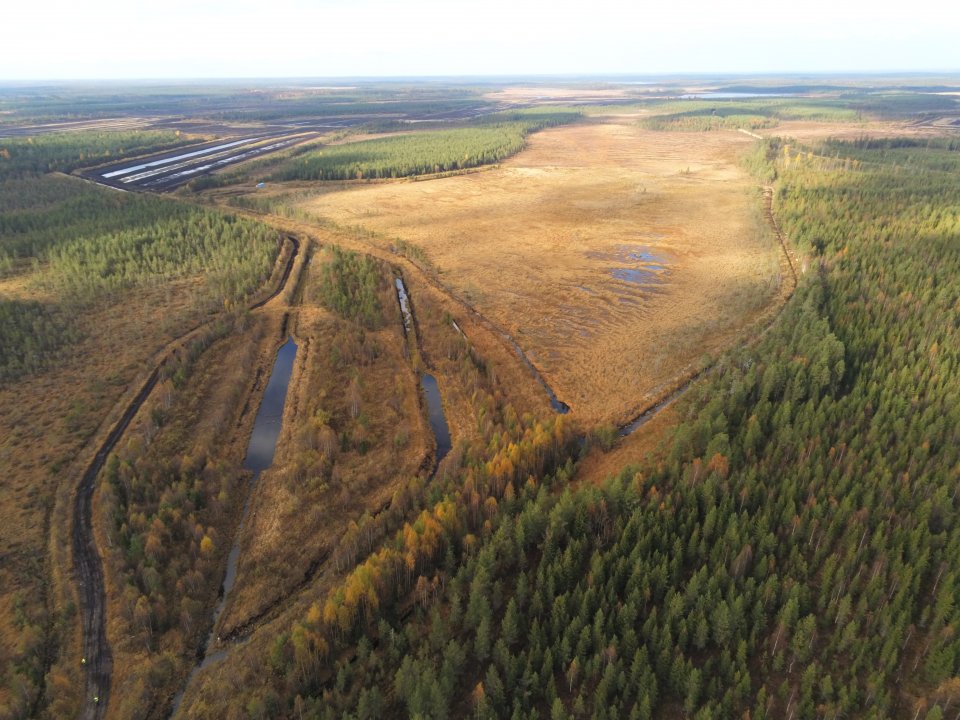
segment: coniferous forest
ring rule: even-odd
[[[520,151],[528,134],[544,128],[574,120],[580,114],[575,110],[558,109],[539,112],[515,113],[488,118],[485,122],[470,127],[432,130],[342,145],[329,146],[317,151],[306,153],[290,161],[272,177],[276,180],[341,180],[394,178],[460,170],[498,162]]]

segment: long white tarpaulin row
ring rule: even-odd
[[[248,138],[200,150],[129,167],[103,174],[102,178],[107,179],[152,167],[171,163],[188,158],[211,153],[220,150],[243,144],[257,141],[263,139],[258,137],[256,138]]]

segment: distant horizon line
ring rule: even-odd
[[[822,78],[843,79],[894,78],[954,78],[960,82],[960,68],[952,69],[901,70],[897,69],[877,70],[795,71],[666,72],[650,73],[626,72],[594,73],[498,73],[490,74],[474,73],[452,74],[340,75],[189,76],[113,77],[88,77],[0,78],[0,85],[61,84],[183,83],[304,82],[326,81],[330,82],[477,81],[496,82],[526,80],[542,80],[584,82],[621,82],[627,79],[657,81],[683,80],[720,81],[732,79]]]

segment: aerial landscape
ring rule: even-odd
[[[663,30],[642,47],[630,40],[640,16],[619,2],[450,4],[286,0],[276,8],[295,23],[284,36],[256,3],[171,4],[169,13],[96,0],[106,22],[48,0],[12,11],[22,32],[0,54],[0,719],[383,718],[960,719],[960,73],[949,20],[930,27],[884,3],[837,9],[833,29],[821,32],[815,0],[783,38],[757,40],[760,21],[687,0],[646,17]],[[129,33],[148,25],[157,38],[182,34],[179,58],[146,57]],[[471,53],[458,52],[466,26],[479,38]],[[41,44],[45,13],[62,13]],[[393,38],[435,37],[429,48]],[[222,38],[201,31],[222,21]]]

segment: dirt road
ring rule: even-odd
[[[105,715],[110,690],[112,667],[112,654],[106,634],[105,597],[102,563],[96,546],[92,523],[92,500],[97,478],[109,455],[135,415],[157,383],[160,368],[156,367],[150,375],[106,439],[83,475],[74,504],[72,540],[76,575],[80,586],[81,613],[83,626],[82,661],[87,669],[84,708],[80,717],[86,720],[100,719]]]
[[[105,716],[111,690],[112,654],[106,632],[106,603],[102,562],[96,543],[93,528],[92,503],[97,478],[110,454],[156,385],[162,368],[170,357],[169,351],[152,371],[103,442],[85,471],[76,493],[73,511],[73,531],[72,536],[75,576],[79,585],[82,625],[82,661],[86,670],[84,706],[80,716],[81,720],[99,720]],[[299,241],[291,235],[286,237],[293,246],[277,286],[267,297],[251,305],[251,310],[261,307],[282,292],[289,278],[300,247]],[[188,336],[196,332],[196,327],[167,346],[171,351]]]

